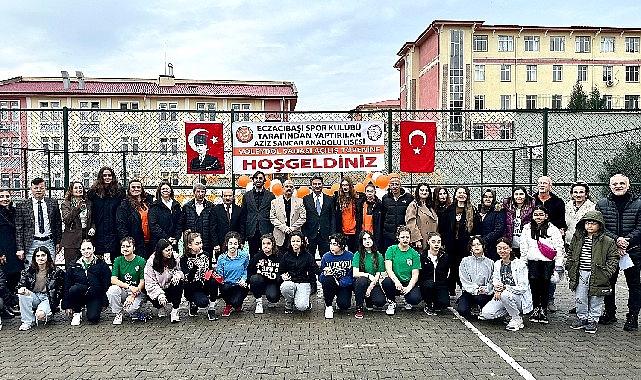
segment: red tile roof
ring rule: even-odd
[[[72,80],[70,89],[64,89],[62,78],[29,78],[17,77],[0,82],[0,94],[17,94],[84,95],[98,94],[103,95],[137,95],[160,96],[195,96],[240,97],[258,97],[297,98],[297,91],[293,82],[252,82],[230,81],[203,81],[175,79],[175,86],[159,86],[157,80],[139,79],[111,79],[85,78],[85,90],[77,90],[77,80]]]
[[[376,102],[364,104],[360,105],[356,107],[356,110],[377,109],[400,109],[400,99],[395,99],[391,100],[387,100]]]

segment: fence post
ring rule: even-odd
[[[69,112],[68,114],[69,109],[65,106],[63,109],[63,160],[64,182],[64,189],[67,189],[69,186],[70,165],[69,152]]]
[[[231,153],[232,151],[231,160],[231,178],[230,176],[231,184],[231,188],[234,195],[235,197],[236,183],[234,177],[234,173],[233,152],[233,144],[234,140],[233,133],[233,128],[232,128],[234,120],[235,114],[233,107],[231,110],[230,119],[229,129],[231,138],[230,140],[231,142]],[[224,141],[224,136],[223,139]]]
[[[574,181],[577,181],[578,179],[578,139],[574,139]]]
[[[542,159],[543,157],[542,168],[542,174],[547,177],[548,173],[548,108],[544,108],[543,113],[543,152]]]
[[[392,110],[390,109],[386,112],[388,112],[388,163],[388,174],[392,173],[393,157],[393,140],[392,142],[393,134],[393,124]],[[399,163],[400,161],[400,156],[399,158]]]

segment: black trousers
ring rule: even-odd
[[[325,276],[321,282],[326,307],[332,306],[334,298],[336,298],[336,302],[339,309],[344,310],[349,309],[351,305],[351,300],[352,296],[353,286],[342,287],[337,284],[333,276]]]
[[[471,314],[471,310],[474,305],[476,305],[482,308],[494,297],[492,295],[482,294],[478,295],[474,295],[465,291],[464,290],[458,300],[456,309],[459,314],[467,319]]]
[[[208,306],[210,301],[216,301],[218,294],[218,282],[212,278],[209,279],[204,281],[206,282],[196,281],[185,285],[184,292],[185,297],[188,301],[196,304],[200,309]]]
[[[176,285],[170,284],[168,288],[164,289],[164,292],[168,302],[173,306],[171,307],[175,309],[179,308],[183,292],[183,286],[181,282]],[[150,299],[152,304],[156,308],[161,308],[161,306],[157,299]]]
[[[369,307],[375,306],[380,307],[384,306],[386,302],[386,298],[381,286],[377,284],[372,290],[369,297],[364,296],[371,282],[368,278],[364,277],[356,277],[354,284],[354,290],[355,300],[356,306],[362,306],[364,302],[366,306]]]
[[[420,293],[421,291],[421,296],[426,305],[438,310],[446,308],[450,306],[450,302],[447,285],[445,284],[436,284],[433,280],[429,279],[430,280],[425,280],[419,283]]]
[[[86,306],[86,316],[88,321],[94,323],[99,321],[103,305],[103,302],[106,292],[101,289],[94,287],[89,287],[83,284],[77,284],[70,287],[68,299],[69,304],[74,313],[80,313],[83,306]]]
[[[246,297],[248,293],[248,289],[235,284],[222,283],[220,287],[221,296],[225,302],[235,308],[239,308],[242,307],[243,302]]]
[[[277,303],[280,299],[281,295],[280,290],[280,285],[277,280],[271,280],[262,275],[258,274],[255,274],[250,277],[249,281],[251,290],[255,298],[261,298],[264,294],[268,301],[272,303]]]
[[[401,295],[400,290],[397,290],[394,283],[389,277],[388,277],[383,280],[382,286],[385,294],[388,300],[395,302],[396,296]],[[409,293],[404,295],[405,301],[412,305],[418,305],[421,301],[421,294],[418,286],[415,286]],[[400,281],[403,286],[407,286],[409,282],[404,282]]]
[[[528,260],[528,273],[533,301],[533,307],[547,308],[549,301],[549,295],[550,279],[554,270],[555,265],[555,261],[542,261]]]

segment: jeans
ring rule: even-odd
[[[494,296],[486,294],[474,295],[465,291],[463,291],[457,302],[457,305],[456,309],[459,314],[467,319],[471,315],[471,311],[472,307],[476,305],[483,308]]]
[[[251,290],[253,294],[256,299],[261,298],[264,294],[268,301],[272,303],[277,303],[280,299],[280,289],[277,281],[268,279],[264,276],[259,274],[255,274],[250,277],[249,281]]]
[[[21,321],[26,324],[33,325],[35,321],[35,317],[34,308],[36,311],[42,311],[46,315],[51,315],[51,309],[50,304],[47,293],[39,293],[29,292],[29,295],[19,295],[19,302],[21,317]]]
[[[394,283],[391,279],[388,277],[383,280],[382,287],[387,298],[390,302],[395,302],[396,296],[401,295],[400,290],[397,290]],[[418,286],[414,286],[410,291],[410,292],[404,295],[405,301],[409,304],[414,305],[418,305],[421,301],[421,295],[420,290]],[[401,283],[404,287],[408,285],[409,282],[405,282],[405,283],[401,281]]]
[[[50,252],[52,260],[56,261],[55,260],[56,253],[54,244],[52,239],[44,241],[36,240],[34,239],[29,249],[25,251],[25,268],[28,268],[31,262],[33,255],[34,251],[38,248],[43,246],[47,248]]]
[[[368,287],[370,286],[371,282],[368,278],[364,277],[356,277],[354,284],[354,288],[355,302],[357,307],[363,306],[363,302],[368,307],[376,306],[377,307],[383,307],[386,302],[386,298],[380,285],[380,284],[375,285],[372,290],[369,297],[365,296]]]
[[[242,307],[243,302],[246,297],[248,293],[248,288],[235,284],[223,283],[220,287],[221,296],[225,302],[235,308],[239,308]]]
[[[494,319],[502,317],[507,314],[514,318],[518,318],[522,310],[521,296],[513,293],[505,289],[501,294],[500,300],[495,300],[494,297],[481,309],[480,317],[487,319]]]
[[[281,292],[285,300],[285,310],[293,310],[295,308],[300,311],[308,310],[310,307],[311,283],[295,283],[291,281],[284,281],[280,287]]]
[[[187,300],[194,303],[197,307],[202,308],[207,307],[211,301],[212,302],[217,300],[219,289],[219,283],[215,279],[211,278],[204,282],[196,281],[186,284],[184,288],[184,295]]]
[[[546,309],[549,303],[550,278],[554,270],[555,263],[552,261],[546,261],[528,260],[528,273],[532,295],[534,308],[540,307]]]
[[[586,320],[589,322],[598,322],[599,318],[601,315],[604,304],[604,297],[600,296],[589,296],[589,285],[591,273],[590,271],[579,270],[579,277],[577,287],[575,291],[575,302],[577,314],[577,317],[582,320]]]
[[[325,276],[321,283],[323,291],[323,295],[326,307],[332,306],[334,298],[336,298],[337,307],[342,310],[346,310],[350,308],[352,295],[353,287],[352,285],[346,287],[342,287],[338,285],[333,276]]]
[[[129,314],[133,313],[139,309],[146,296],[143,292],[139,293],[134,299],[132,303],[126,308],[122,307],[127,297],[129,297],[132,293],[129,289],[124,289],[117,285],[113,285],[108,289],[106,294],[109,301],[110,306],[113,313],[120,313],[124,311]]]
[[[438,310],[446,308],[450,306],[450,301],[447,286],[446,284],[436,284],[433,280],[429,279],[419,283],[419,287],[421,294],[421,296],[426,305]]]
[[[182,283],[176,285],[170,284],[165,290],[164,288],[164,293],[168,303],[172,305],[172,308],[177,309],[179,308],[183,292],[183,287]],[[159,299],[150,299],[153,306],[158,309],[162,307],[158,300]]]
[[[74,313],[80,313],[83,306],[86,306],[86,316],[88,321],[94,323],[99,321],[103,303],[103,297],[105,294],[95,287],[89,287],[83,284],[75,284],[70,287],[68,294],[68,300],[70,307]]]

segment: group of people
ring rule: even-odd
[[[325,195],[323,177],[316,175],[310,181],[312,192],[301,199],[294,196],[294,183],[288,180],[283,183],[284,194],[277,196],[264,187],[266,175],[258,170],[252,177],[253,185],[237,206],[233,190],[224,189],[220,205],[207,200],[205,185],[194,185],[194,198],[182,205],[175,199],[172,184],[162,181],[153,196],[145,191],[140,179],[132,179],[124,190],[111,167],[103,167],[89,190],[79,182],[72,182],[62,204],[45,196],[45,181],[38,177],[31,182],[31,197],[14,207],[8,190],[0,189],[0,305],[4,318],[21,315],[20,331],[48,321],[59,306],[71,317],[71,325],[80,325],[84,308],[87,321],[97,322],[104,307],[110,307],[115,316],[113,324],[121,324],[125,315],[134,315],[147,298],[162,316],[169,315],[172,323],[180,320],[179,306],[183,296],[189,303],[189,316],[196,316],[202,308],[210,321],[219,318],[216,309],[219,296],[224,302],[222,317],[240,310],[250,291],[255,300],[256,314],[284,299],[285,313],[310,309],[317,282],[322,287],[326,318],[333,318],[335,310],[348,310],[355,301],[355,318],[363,318],[365,311],[384,307],[388,315],[395,314],[397,297],[403,297],[408,310],[424,301],[424,312],[432,316],[456,299],[456,311],[466,318],[493,319],[509,316],[508,330],[522,329],[524,313],[532,323],[548,323],[548,312],[554,310],[556,279],[567,270],[571,289],[575,291],[577,321],[571,327],[595,333],[597,323],[610,324],[616,322],[614,291],[621,261],[630,293],[624,330],[637,331],[641,296],[641,201],[629,191],[629,179],[619,173],[610,179],[611,194],[595,203],[585,182],[573,182],[567,203],[551,192],[551,178],[539,177],[535,194],[529,195],[524,187],[515,187],[510,196],[500,201],[493,189],[485,189],[478,207],[473,206],[468,187],[455,187],[451,197],[448,188],[419,183],[412,195],[402,187],[399,175],[391,174],[387,193],[379,198],[373,183],[365,184],[364,193],[356,192],[351,178],[343,177],[334,196]],[[60,249],[64,249],[65,270],[55,267],[54,259]]]

